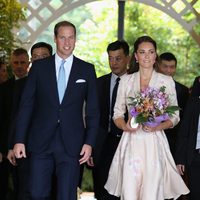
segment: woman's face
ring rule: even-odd
[[[142,42],[138,47],[138,49],[136,53],[135,52],[135,57],[139,64],[139,67],[144,68],[153,68],[153,66],[156,60],[157,55],[156,52],[154,45],[150,42]]]

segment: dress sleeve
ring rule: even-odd
[[[169,94],[169,98],[170,106],[178,106],[177,97],[175,86],[175,81],[170,77],[169,76],[169,81],[166,82],[168,82],[167,87],[167,91],[165,91]],[[171,122],[173,123],[173,127],[170,128],[172,128],[177,125],[180,119],[179,115],[179,111],[176,111],[170,118]]]

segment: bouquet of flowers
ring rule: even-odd
[[[167,120],[171,116],[175,113],[175,111],[179,110],[181,109],[177,106],[170,106],[169,103],[169,96],[165,91],[166,88],[167,87],[163,86],[158,89],[150,87],[148,87],[144,90],[140,92],[134,97],[129,97],[130,102],[129,105],[131,106],[130,113],[132,117],[131,121],[131,125],[134,129],[135,128],[137,127],[139,123],[142,124],[149,126],[154,127],[158,125],[162,122]]]

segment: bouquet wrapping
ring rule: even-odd
[[[141,91],[142,92],[137,93],[135,97],[129,97],[130,102],[129,104],[131,107],[130,112],[131,117],[132,115],[131,123],[131,125],[134,129],[139,124],[143,124],[149,126],[154,127],[158,125],[162,122],[168,120],[175,112],[176,111],[181,109],[177,106],[171,106],[169,100],[169,95],[168,95],[165,90],[166,88],[167,87],[163,86],[159,88],[159,89],[151,87],[147,87],[146,89]]]

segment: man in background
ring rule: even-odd
[[[178,124],[174,127],[166,130],[164,130],[170,147],[170,150],[174,159],[175,159],[175,154],[177,147],[178,132],[179,130],[186,104],[188,100],[189,94],[189,88],[188,88],[184,85],[174,80],[175,82],[175,86],[178,104],[179,107],[181,108],[180,113],[180,120]],[[169,52],[165,52],[160,55],[158,61],[158,70],[159,72],[169,76],[174,77],[174,76],[176,72],[177,64],[177,60],[174,54],[173,54]],[[181,200],[187,199],[187,196],[182,196],[178,198]],[[183,178],[185,182],[187,182],[187,178],[185,175]]]
[[[32,62],[36,60],[45,58],[51,56],[53,53],[53,49],[51,45],[47,43],[43,42],[38,42],[34,44],[31,48],[31,62]]]
[[[169,144],[172,155],[174,158],[176,148],[177,136],[178,131],[185,107],[186,104],[189,96],[189,89],[184,85],[174,80],[175,82],[175,87],[177,95],[178,106],[181,108],[180,113],[180,122],[173,128],[165,130],[165,131]],[[174,76],[176,72],[177,64],[177,60],[173,53],[168,52],[164,52],[166,53],[163,53],[159,56],[158,69],[159,72],[169,76],[174,77]]]
[[[3,83],[8,80],[8,79],[7,64],[4,62],[0,60],[0,84]]]
[[[199,99],[200,93],[200,77],[196,77],[193,84],[191,97],[189,99],[187,103],[181,124],[179,129],[178,136],[177,148],[175,158],[176,163],[180,174],[183,175],[187,172],[188,178],[188,184],[190,191],[189,196],[189,200],[199,200],[200,196],[199,184],[200,176],[200,97]]]
[[[10,61],[10,65],[12,69],[13,76],[8,80],[0,85],[0,154],[3,155],[3,159],[0,165],[1,165],[0,189],[0,197],[2,197],[2,199],[6,199],[8,188],[8,178],[11,171],[14,189],[14,195],[16,200],[17,198],[17,185],[18,179],[15,167],[11,166],[6,158],[8,151],[8,139],[9,135],[11,118],[12,108],[12,103],[14,99],[14,89],[16,81],[27,76],[29,65],[29,57],[28,53],[25,49],[21,48],[17,48],[12,52]]]
[[[99,200],[115,200],[119,198],[109,194],[104,188],[107,179],[110,166],[115,152],[119,142],[122,134],[122,130],[118,129],[115,125],[112,118],[113,116],[113,108],[115,103],[115,99],[117,91],[117,87],[120,82],[120,79],[126,74],[127,70],[127,66],[129,62],[129,46],[126,41],[117,40],[117,41],[110,43],[107,48],[108,58],[111,73],[105,75],[98,78],[97,82],[100,108],[100,125],[95,147],[93,157],[90,161],[89,165],[92,166],[93,176],[94,189],[95,197]]]
[[[25,77],[20,79],[16,81],[15,80],[15,84],[13,94],[13,98],[11,116],[11,121],[9,135],[9,149],[7,157],[11,164],[17,168],[18,184],[17,182],[18,192],[18,200],[28,200],[27,185],[28,179],[27,181],[28,175],[28,163],[27,159],[19,160],[17,162],[13,151],[13,139],[15,130],[14,129],[15,125],[15,121],[16,115],[18,111],[20,101],[23,90],[27,80],[27,76]],[[36,60],[51,56],[53,52],[53,50],[50,44],[43,42],[39,42],[34,44],[31,48],[31,61],[32,63]]]

